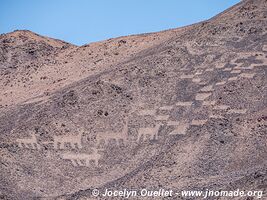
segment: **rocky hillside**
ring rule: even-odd
[[[267,18],[267,0],[245,0],[209,20],[182,28],[155,33],[122,37],[78,47],[64,42],[40,36],[27,31],[18,31],[0,36],[1,53],[0,146],[1,173],[0,194],[1,199],[78,199],[96,199],[92,194],[92,190],[97,188],[101,192],[107,189],[139,189],[146,188],[152,190],[163,188],[177,191],[186,190],[226,190],[263,191],[266,199],[267,181]],[[177,194],[168,199],[189,199]],[[253,197],[236,197],[236,199],[253,199]],[[147,199],[141,196],[133,199]],[[107,199],[99,195],[98,199]],[[228,199],[223,196],[216,199]]]
[[[28,102],[32,102],[34,98],[45,98],[51,93],[65,86],[78,81],[89,76],[103,71],[111,66],[130,59],[134,55],[143,50],[167,40],[175,34],[177,30],[148,34],[136,35],[111,39],[101,42],[94,43],[78,47],[61,41],[43,37],[29,31],[17,31],[0,36],[1,48],[0,69],[0,77],[1,75],[0,85],[3,89],[0,92],[1,97],[0,101],[0,107],[5,107]]]

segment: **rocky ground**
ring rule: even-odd
[[[1,166],[0,199],[62,199],[96,199],[92,195],[92,189],[139,189],[144,188],[155,190],[161,188],[177,190],[244,190],[263,191],[266,199],[267,179],[267,16],[267,0],[245,0],[209,20],[182,28],[155,33],[121,37],[78,47],[59,40],[44,37],[28,31],[17,31],[0,36],[0,162]],[[188,199],[180,195],[168,199]],[[256,197],[237,197],[236,199],[256,199]],[[136,197],[132,199],[147,199],[143,197]],[[228,199],[221,196],[215,199]]]

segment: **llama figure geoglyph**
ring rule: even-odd
[[[121,132],[109,132],[99,133],[97,136],[97,145],[98,145],[102,142],[100,141],[104,141],[104,144],[108,143],[109,140],[114,139],[118,145],[120,140],[124,142],[125,141],[127,140],[128,132],[128,118],[127,118],[125,123]]]
[[[156,124],[156,126],[152,128],[139,128],[138,133],[138,137],[137,141],[141,141],[140,140],[142,136],[146,137],[148,135],[151,141],[152,140],[155,138],[156,141],[158,138],[158,132],[160,128],[160,127],[162,124],[160,123],[158,124]]]
[[[58,149],[58,145],[59,147],[59,149],[64,149],[66,144],[70,144],[71,148],[75,149],[76,148],[75,146],[76,144],[79,149],[83,148],[82,147],[82,143],[81,145],[83,131],[81,131],[76,135],[68,135],[58,136],[54,136],[54,149]]]
[[[67,153],[62,154],[62,159],[70,160],[72,162],[73,166],[84,166],[89,167],[90,165],[90,161],[94,161],[96,167],[97,166],[98,166],[101,156],[98,152],[97,149],[93,149],[93,153],[91,154],[79,153],[81,154]]]
[[[25,147],[26,148],[41,149],[41,146],[38,144],[37,139],[34,133],[29,134],[32,136],[29,138],[20,139],[16,139],[16,143],[17,142],[19,147],[22,148],[23,148],[23,144]]]

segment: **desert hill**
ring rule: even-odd
[[[0,83],[3,88],[1,92],[2,99],[0,101],[1,107],[11,106],[20,103],[24,103],[35,98],[39,99],[44,98],[51,93],[67,85],[80,80],[89,76],[100,72],[111,66],[129,59],[134,55],[143,50],[166,40],[174,35],[178,31],[175,30],[171,31],[165,31],[157,33],[130,36],[111,39],[101,42],[93,43],[79,47],[57,40],[41,36],[29,31],[17,31],[10,33],[1,35],[0,40],[2,45],[1,62],[1,79]]]
[[[43,37],[27,31],[18,31],[0,36],[1,52],[1,85],[0,144],[1,173],[0,194],[2,199],[95,199],[91,194],[93,189],[98,188],[101,192],[105,189],[144,188],[150,189],[167,188],[175,190],[246,190],[264,191],[266,196],[267,182],[267,75],[267,0],[245,0],[209,20],[186,27],[154,33],[121,37],[78,47],[61,41]],[[168,199],[186,199],[185,197],[175,196]],[[25,82],[18,81],[27,78]]]

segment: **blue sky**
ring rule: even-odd
[[[17,29],[25,29],[30,30],[39,34],[63,40],[77,45],[81,45],[92,42],[120,36],[157,31],[184,26],[210,18],[222,11],[239,2],[239,0],[0,0],[0,33],[5,33],[13,31]]]

